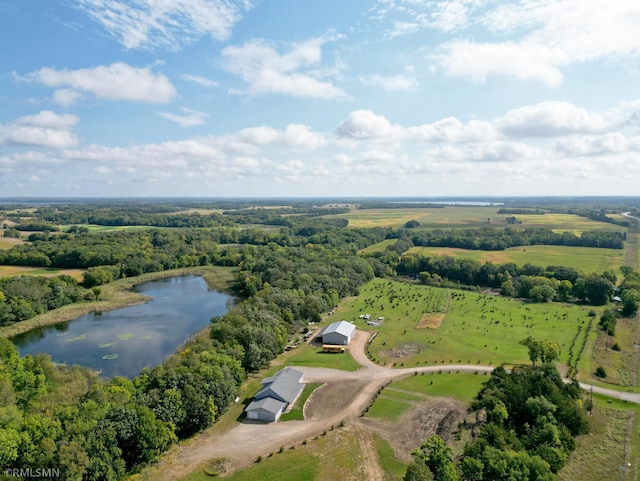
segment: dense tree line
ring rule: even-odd
[[[408,237],[415,246],[449,247],[473,250],[502,250],[512,247],[532,245],[558,245],[623,249],[627,234],[623,232],[595,231],[585,231],[578,235],[571,232],[558,233],[546,228],[530,228],[520,229],[513,227],[498,228],[485,227],[476,229],[452,229],[448,230],[438,229],[411,229],[401,229],[388,234],[388,238]]]
[[[358,210],[377,209],[396,209],[419,208],[427,208],[431,209],[436,208],[445,208],[445,204],[437,204],[426,202],[391,202],[382,200],[380,201],[371,201],[359,202],[357,206]]]
[[[432,285],[440,285],[443,279],[451,282],[500,289],[504,295],[531,299],[542,303],[553,300],[566,301],[574,298],[580,301],[596,305],[604,305],[612,299],[617,278],[615,273],[608,271],[598,274],[586,274],[570,267],[560,266],[552,266],[542,267],[526,263],[520,267],[513,263],[496,264],[487,262],[483,263],[469,259],[461,259],[448,256],[424,256],[417,254],[405,254],[398,260],[388,256],[379,257],[391,263],[399,275],[405,275],[419,278],[422,283]]]
[[[40,277],[17,277],[0,279],[0,326],[5,326],[28,319],[44,312],[77,302],[87,296],[93,297],[93,292],[87,292],[72,277],[64,275],[50,278]]]
[[[191,343],[188,350],[152,370],[146,370],[133,380],[117,377],[107,382],[99,380],[86,370],[54,366],[47,355],[19,357],[17,349],[8,340],[0,339],[0,464],[4,469],[34,466],[60,470],[53,479],[116,481],[138,466],[154,459],[174,442],[204,428],[224,413],[233,400],[244,377],[244,371],[235,359],[215,351],[210,340],[204,339]],[[58,386],[65,381],[69,386]]]

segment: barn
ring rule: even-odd
[[[304,386],[303,381],[303,373],[290,367],[288,367],[277,372],[272,376],[264,379],[262,382],[262,387],[255,396],[254,401],[248,405],[245,411],[248,419],[252,419],[271,422],[277,421],[280,416],[298,397],[302,391]]]
[[[323,333],[322,340],[323,344],[340,345],[348,345],[355,334],[356,328],[354,324],[344,321],[341,321],[330,324]]]

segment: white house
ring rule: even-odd
[[[355,334],[356,328],[357,327],[353,324],[343,320],[341,321],[330,324],[323,333],[323,344],[344,345],[348,345]]]

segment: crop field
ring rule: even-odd
[[[447,207],[443,208],[372,209],[353,210],[349,213],[326,216],[347,219],[350,227],[402,227],[409,220],[417,220],[420,224],[420,228],[443,228],[502,227],[506,225],[506,218],[512,214],[497,214],[498,207]],[[521,228],[532,227],[544,227],[560,232],[570,231],[579,234],[584,231],[594,230],[615,231],[626,231],[625,227],[597,221],[571,214],[527,214],[514,216],[523,223],[516,225]]]
[[[0,278],[8,277],[27,276],[39,276],[52,277],[60,275],[68,275],[80,282],[83,278],[84,269],[68,269],[46,268],[19,266],[4,266],[0,266]]]
[[[480,389],[483,383],[487,380],[487,376],[462,373],[439,373],[422,375],[411,376],[392,383],[384,389],[367,412],[367,416],[394,421],[418,402],[425,402],[437,397],[450,397],[468,405]]]
[[[527,349],[518,342],[528,336],[543,340],[549,340],[561,344],[561,363],[580,369],[584,366],[582,356],[592,340],[589,336],[595,326],[594,318],[588,316],[588,308],[565,304],[550,303],[546,304],[526,303],[513,299],[462,291],[442,289],[419,285],[412,285],[390,280],[374,279],[363,287],[359,296],[344,300],[329,321],[344,319],[357,324],[357,328],[379,333],[369,346],[369,354],[376,363],[400,367],[409,367],[426,364],[477,364],[488,365],[529,363]],[[417,329],[421,319],[428,313],[434,297],[441,297],[443,291],[449,292],[450,299],[447,311],[440,327],[436,329]],[[367,325],[359,316],[366,313],[371,315],[373,320],[384,316],[384,321],[378,326]]]
[[[545,267],[551,265],[560,265],[577,269],[589,273],[610,270],[618,271],[621,266],[625,264],[625,251],[621,249],[611,249],[584,247],[535,245],[515,247],[499,251],[468,250],[456,248],[436,247],[413,247],[406,252],[426,256],[441,255],[474,260],[481,262],[504,263],[512,262],[519,266],[528,263]]]

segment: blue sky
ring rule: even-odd
[[[557,195],[638,195],[640,172],[640,1],[630,0],[25,0],[0,3],[0,196],[450,196]]]

